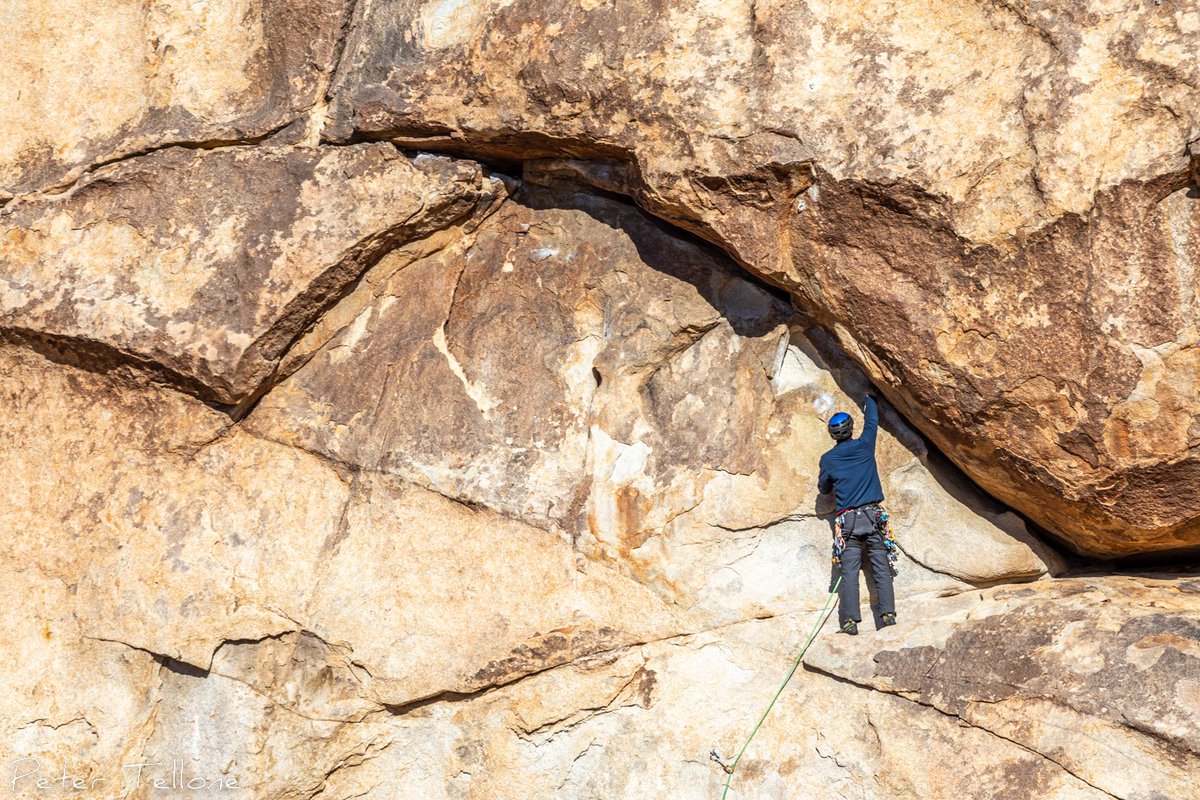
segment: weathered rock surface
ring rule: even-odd
[[[94,347],[90,360],[129,361],[148,368],[207,399],[233,404],[249,395],[269,377],[292,342],[372,264],[395,247],[468,220],[504,190],[499,181],[484,177],[476,164],[431,157],[412,163],[386,143],[272,152],[234,147],[208,152],[174,148],[123,163],[86,177],[68,195],[14,204],[0,216],[0,328],[52,348],[66,337]]]
[[[821,639],[807,660],[810,667],[851,682],[908,698],[1047,757],[1091,786],[1119,798],[1186,797],[1200,790],[1200,582],[1110,577],[1043,582],[1020,588],[1005,587],[917,604],[905,616],[919,621],[879,631],[871,641],[836,637]]]
[[[575,756],[594,748],[575,737],[613,737],[672,752],[711,739],[710,729],[686,727],[696,693],[736,673],[738,686],[774,667],[780,644],[819,604],[828,579],[829,524],[813,490],[817,456],[828,445],[822,417],[867,383],[831,340],[795,319],[775,294],[742,278],[720,253],[668,231],[629,204],[576,192],[523,188],[477,225],[398,247],[377,264],[285,354],[292,372],[240,422],[142,371],[85,369],[12,344],[2,351],[0,441],[6,480],[0,522],[13,532],[1,552],[21,624],[0,648],[10,672],[4,740],[22,796],[36,796],[35,779],[60,772],[103,779],[140,797],[124,764],[186,762],[188,776],[239,780],[244,797],[393,793],[398,780],[433,797],[500,797],[526,772],[548,796],[586,796],[604,784],[649,793],[715,777],[691,750],[618,770]],[[901,595],[1046,574],[1056,558],[1021,531],[1012,536],[978,495],[953,530],[922,522],[926,502],[958,508],[965,496],[930,488],[910,497],[912,480],[946,481],[915,434],[889,411],[879,449],[899,527],[916,539],[957,537],[994,556],[956,558],[952,547],[932,569],[905,559],[898,588]],[[765,640],[727,657],[722,634],[752,615],[780,621]],[[996,758],[1027,761],[1054,786],[1060,771],[1014,749]],[[730,739],[753,709],[712,718]],[[954,730],[930,711],[926,720],[949,749]],[[455,162],[424,159],[426,170],[461,170]],[[685,740],[656,733],[685,723]]]
[[[967,3],[951,9],[885,1],[850,6],[821,2],[645,3],[437,2],[390,0],[361,6],[334,86],[330,137],[369,136],[526,163],[526,171],[565,175],[630,195],[655,213],[715,241],[749,268],[794,293],[931,439],[986,489],[1055,531],[1083,552],[1117,555],[1200,544],[1195,280],[1200,224],[1194,143],[1200,140],[1200,70],[1195,59],[1200,23],[1187,3]]]
[[[706,759],[711,747],[729,757],[752,727],[813,619],[812,611],[736,624],[577,658],[481,694],[382,710],[370,692],[372,681],[346,643],[332,646],[305,632],[222,645],[207,672],[160,663],[123,645],[91,643],[84,653],[104,681],[93,683],[82,699],[39,674],[39,691],[17,685],[15,719],[23,720],[30,694],[54,697],[55,707],[17,729],[24,753],[38,753],[47,772],[66,762],[70,774],[111,775],[111,757],[139,763],[185,750],[188,775],[237,775],[243,788],[227,796],[389,796],[418,789],[425,798],[510,798],[515,784],[526,797],[648,796],[703,798],[718,795],[725,775]],[[1138,798],[1191,796],[1195,786],[1194,722],[1197,606],[1188,584],[1102,578],[1085,581],[1049,581],[908,603],[899,627],[850,639],[819,639],[812,660],[816,672],[800,671],[755,740],[734,779],[734,796],[789,797],[835,792],[850,797]],[[139,733],[123,750],[102,750],[114,727],[129,724]],[[37,636],[51,606],[17,601],[30,610],[30,638]],[[131,690],[140,680],[152,686],[142,697]]]
[[[1195,296],[1197,126],[1196,13],[1182,4],[890,4],[627,2],[243,0],[131,4],[116,0],[80,11],[58,2],[8,8],[15,68],[0,154],[0,597],[8,625],[0,641],[0,776],[13,796],[161,797],[173,771],[233,798],[716,798],[726,777],[707,754],[737,752],[815,621],[830,582],[828,502],[813,487],[830,412],[851,409],[872,381],[886,388],[877,459],[900,543],[899,626],[838,638],[827,628],[738,768],[731,797],[1168,799],[1200,794],[1200,594],[1195,576],[1079,576],[1008,506],[987,496],[908,424],[912,420],[984,487],[1089,552],[1141,552],[1197,542]],[[487,156],[519,180],[460,157]],[[457,151],[416,155],[395,145]]]
[[[542,673],[461,707],[428,707],[419,718],[424,727],[395,734],[394,743],[332,777],[329,796],[344,796],[367,784],[384,794],[415,782],[431,797],[512,797],[516,784],[521,797],[666,797],[699,800],[721,796],[725,774],[707,758],[714,747],[727,755],[741,743],[776,688],[791,656],[780,644],[802,634],[794,619],[751,622],[668,641]],[[787,798],[832,795],[850,798],[983,797],[1019,800],[1033,796],[1093,800],[1109,797],[1038,754],[918,704],[888,694],[862,692],[851,685],[801,672],[789,688],[742,761],[729,797]],[[434,780],[423,764],[447,763],[446,777]]]
[[[616,565],[676,603],[704,610],[723,622],[793,607],[797,589],[828,580],[829,509],[817,506],[816,462],[830,443],[820,413],[853,406],[802,331],[789,331],[789,309],[770,293],[738,276],[731,263],[708,248],[672,235],[630,205],[577,192],[526,187],[464,242],[398,270],[385,260],[377,270],[391,275],[348,300],[355,313],[294,375],[265,397],[245,423],[250,431],[357,468],[401,477],[458,500],[481,504],[556,532],[593,558]],[[896,415],[889,415],[879,451],[897,522],[921,564],[908,564],[901,579],[907,591],[1036,577],[1056,567],[1056,556],[1029,536],[1020,520],[968,489],[953,495],[938,483],[953,479],[953,469],[928,467],[924,444]],[[859,394],[867,381],[825,336],[821,339],[844,380]]]
[[[347,5],[341,0],[211,0],[195,3],[108,0],[85,7],[62,0],[6,3],[0,46],[10,55],[0,66],[6,112],[0,120],[0,199],[38,190],[60,188],[98,164],[170,144],[205,146],[263,138],[298,121],[324,99]]]
[[[24,443],[5,452],[6,467],[17,477],[8,482],[4,521],[12,530],[50,532],[6,543],[6,556],[68,586],[84,634],[208,669],[225,643],[258,640],[304,630],[335,646],[353,646],[354,662],[369,675],[378,702],[401,704],[444,691],[469,691],[587,651],[621,644],[618,621],[625,619],[639,629],[639,641],[674,627],[672,612],[655,613],[650,591],[599,566],[581,569],[572,550],[541,530],[382,476],[353,475],[305,452],[256,438],[196,401],[166,391],[133,393],[104,379],[21,355],[5,357],[5,405],[17,413],[4,429],[4,441]],[[461,653],[463,666],[447,670],[446,653]],[[477,556],[459,557],[473,547]]]

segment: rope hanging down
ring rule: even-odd
[[[743,755],[784,689],[793,676],[811,643],[828,616],[833,599],[837,594],[842,578],[840,574],[828,597],[815,625],[805,641],[787,675],[734,760],[731,765],[726,765],[720,758],[715,748],[710,753],[710,759],[718,763],[727,774],[727,778],[721,798],[725,800],[735,770]]]

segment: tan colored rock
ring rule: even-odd
[[[645,588],[600,565],[581,563],[567,543],[544,531],[383,476],[355,475],[294,448],[258,440],[196,400],[169,390],[56,365],[26,351],[3,352],[5,497],[0,522],[23,535],[8,537],[0,553],[16,631],[0,644],[0,663],[7,669],[5,752],[38,773],[22,783],[20,797],[38,796],[33,780],[59,773],[103,778],[129,789],[126,764],[160,762],[175,754],[187,760],[189,775],[239,779],[251,798],[308,786],[313,789],[351,753],[380,746],[378,722],[420,700],[502,684],[586,655],[675,634],[689,625]],[[309,732],[272,728],[273,719],[301,725]]]
[[[813,622],[811,613],[737,624],[590,658],[542,672],[513,684],[461,702],[429,704],[388,720],[371,720],[373,741],[348,757],[328,777],[321,796],[388,796],[415,786],[428,798],[508,798],[516,785],[524,797],[675,797],[698,800],[720,796],[726,775],[708,757],[713,748],[727,757],[741,746],[785,673],[795,647]],[[982,796],[1015,800],[1031,797],[1089,800],[1111,797],[1034,749],[1027,749],[982,726],[970,725],[920,703],[887,693],[869,692],[814,672],[798,672],[746,753],[733,780],[730,797],[810,797],[832,793],[851,798],[941,798]],[[277,716],[258,712],[263,737],[290,724]]]
[[[16,797],[45,796],[31,784],[37,777],[54,778],[64,766],[71,774],[86,779],[86,785],[98,796],[115,796],[113,782],[122,776],[106,768],[129,758],[153,731],[159,667],[149,654],[125,648],[116,653],[111,646],[84,638],[70,585],[42,567],[36,560],[15,558],[6,551],[0,575],[0,594],[5,612],[5,634],[0,644],[0,666],[5,676],[0,692],[5,711],[0,724],[0,755],[3,759],[5,792]],[[91,779],[104,777],[107,782],[93,783]]]
[[[3,540],[0,564],[11,570],[21,632],[0,642],[0,662],[13,672],[5,762],[117,781],[124,797],[149,798],[176,758],[187,777],[238,782],[225,797],[396,796],[504,798],[518,785],[535,796],[713,796],[725,775],[705,759],[712,746],[729,755],[752,726],[825,598],[829,533],[813,490],[817,455],[829,444],[822,417],[866,384],[830,342],[788,320],[789,309],[711,250],[665,232],[630,205],[564,192],[523,189],[459,241],[430,254],[404,247],[379,262],[344,300],[288,352],[297,369],[240,422],[137,371],[88,372],[20,348],[0,351],[0,463],[6,475],[0,525],[23,534]],[[1055,762],[1064,745],[1048,740],[1024,749],[909,700],[803,672],[743,765],[738,792],[814,793],[834,786],[848,796],[957,798],[982,785],[999,797],[1093,798],[1100,795]],[[902,496],[929,461],[915,435],[888,412],[879,451],[890,495]],[[989,580],[1013,576],[1013,564],[1046,564],[985,517],[957,533],[998,554]],[[906,560],[899,585],[905,622],[928,614],[915,591],[961,592],[968,585]],[[602,506],[640,487],[643,517],[605,518]],[[915,537],[941,536],[920,505],[901,513]],[[929,501],[951,510],[979,499],[927,489]],[[547,461],[506,463],[524,445]],[[974,575],[979,561],[958,564],[952,551],[946,569]],[[556,513],[555,498],[581,498],[573,513]],[[15,796],[41,796],[27,777]],[[140,786],[124,765],[144,764]],[[574,483],[529,479],[540,471]],[[946,603],[976,602],[973,590]]]
[[[177,667],[162,669],[155,725],[142,752],[164,760],[186,740],[187,775],[238,777],[240,789],[225,796],[390,796],[419,786],[424,798],[509,798],[514,784],[531,796],[659,796],[701,798],[719,795],[726,775],[707,758],[710,748],[729,758],[753,726],[815,617],[810,613],[747,622],[582,658],[477,696],[362,713],[363,672],[336,650],[306,635],[225,645],[207,675]],[[805,796],[834,790],[852,798],[961,797],[983,792],[997,798],[1051,797],[1075,800],[1146,797],[1134,780],[1100,789],[1088,785],[1100,763],[1081,766],[1069,757],[1091,746],[1089,737],[1070,735],[1098,722],[1095,716],[1075,718],[1057,742],[1010,742],[1007,730],[988,719],[959,720],[915,700],[802,670],[796,675],[743,758],[733,781],[733,796]],[[1103,731],[1117,747],[1105,757],[1119,765],[1132,753],[1115,733],[1145,743],[1149,737],[1129,727]],[[938,601],[944,606],[988,608],[973,594]],[[855,643],[868,664],[878,635],[860,637]],[[1186,796],[1188,779],[1168,784],[1160,774],[1156,786]],[[1178,609],[1151,611],[1160,622],[1180,619]],[[1126,585],[1113,587],[1113,598],[1130,590]],[[1103,579],[1092,590],[1106,592]]]
[[[2,521],[8,529],[43,533],[15,538],[4,545],[9,563],[35,564],[50,579],[72,587],[72,602],[82,633],[207,668],[213,652],[227,639],[249,639],[291,630],[320,547],[334,533],[349,490],[335,471],[310,456],[255,439],[229,426],[228,418],[195,400],[164,389],[134,386],[67,367],[58,367],[29,353],[4,353],[5,413],[2,432],[4,468],[13,478],[7,482]],[[299,532],[283,560],[276,551],[278,537]],[[279,489],[288,484],[305,487],[295,495]]]
[[[1200,730],[1194,686],[1200,685],[1200,607],[1197,582],[1100,577],[1035,583],[1023,588],[999,587],[980,594],[930,600],[912,611],[909,622],[880,632],[872,638],[829,637],[818,642],[807,662],[811,667],[845,680],[916,700],[1047,757],[1096,788],[1120,798],[1184,797],[1199,790]]]
[[[375,290],[379,296],[299,371],[267,396],[247,421],[256,432],[370,469],[403,476],[445,494],[577,535],[591,524],[622,532],[605,534],[631,541],[678,510],[696,492],[689,475],[722,466],[748,472],[755,465],[753,438],[764,428],[774,401],[764,362],[772,356],[788,312],[786,304],[736,275],[725,260],[708,249],[667,234],[633,206],[581,194],[530,190],[500,209],[469,242],[404,268]],[[615,522],[599,498],[591,498],[586,475],[623,448],[635,451],[621,463],[617,481],[632,499],[634,476],[654,475],[644,494],[654,516],[645,526],[631,517]],[[734,386],[696,381],[700,363],[710,361]]]
[[[339,0],[211,0],[201,3],[106,0],[86,7],[62,0],[14,0],[6,3],[0,47],[12,56],[0,64],[0,85],[6,86],[5,110],[0,126],[0,198],[64,185],[98,164],[174,143],[201,146],[260,139],[300,120],[324,99],[346,5]]]
[[[1060,574],[1066,570],[1065,562],[1054,550],[1031,534],[1020,517],[991,503],[955,469],[934,457],[922,465],[913,463],[889,475],[890,505],[907,555],[929,569],[978,585],[1022,580],[1047,574]]]
[[[267,640],[268,648],[249,644],[229,646],[226,650],[259,651],[255,666],[261,672],[278,663],[272,656],[284,653],[280,671],[272,676],[225,672],[216,666],[209,674],[186,669],[163,669],[155,724],[151,736],[128,763],[150,765],[139,770],[125,769],[124,785],[137,800],[147,800],[170,792],[153,787],[154,778],[170,780],[173,765],[184,781],[202,780],[205,788],[187,792],[248,800],[260,797],[309,797],[320,791],[327,774],[368,759],[396,740],[395,726],[387,724],[387,713],[341,715],[355,706],[369,706],[344,655],[324,653],[321,645],[304,638]]]
[[[846,671],[848,681],[801,669],[750,746],[732,782],[735,796],[805,796],[834,791],[853,798],[1047,797],[1077,800],[1188,796],[1195,779],[1187,771],[1195,750],[1177,750],[1158,733],[1180,738],[1186,706],[1147,729],[1139,717],[1112,724],[1140,691],[1169,691],[1188,697],[1192,604],[1177,585],[1101,577],[1087,581],[1040,582],[1015,593],[1009,588],[928,601],[934,620],[922,628],[907,623],[885,632],[817,641],[814,665]],[[188,749],[188,774],[241,776],[241,798],[279,794],[390,796],[416,786],[429,798],[508,798],[515,784],[531,796],[659,796],[699,798],[719,795],[726,775],[707,758],[713,747],[727,758],[738,749],[773,693],[815,616],[808,612],[728,626],[578,659],[477,696],[361,715],[356,710],[356,667],[335,650],[305,636],[226,645],[207,676],[177,669],[164,672],[151,752],[164,753],[186,738],[202,745]],[[1048,646],[1029,651],[1029,638],[998,639],[997,616],[1016,614],[1033,622],[1031,636],[1048,638]],[[1052,620],[1041,621],[1048,600],[1077,619],[1056,637]],[[895,667],[930,667],[919,693]],[[982,698],[956,713],[929,707],[955,696]],[[1063,667],[1075,678],[1047,691],[1037,681]],[[987,681],[990,670],[1020,670],[1018,681]],[[1119,641],[1086,633],[1091,625],[1120,629]],[[877,681],[885,691],[867,691],[854,685],[861,680]],[[980,659],[978,648],[990,643],[995,660]],[[228,769],[230,747],[244,754]],[[1071,705],[1090,704],[1090,711],[1071,711]]]
[[[198,402],[164,390],[133,393],[101,377],[53,366],[27,354],[7,355],[4,367],[9,405],[22,413],[5,417],[4,442],[26,444],[5,450],[5,468],[13,474],[2,521],[13,530],[47,531],[6,544],[5,563],[34,564],[46,578],[69,586],[82,635],[164,656],[206,671],[226,645],[307,631],[346,655],[367,674],[375,703],[402,704],[447,691],[473,691],[573,657],[672,632],[683,623],[647,590],[599,565],[580,565],[570,547],[551,534],[491,512],[473,510],[426,490],[384,476],[358,475],[304,452],[254,437]],[[446,663],[448,652],[458,652],[459,667]]]
[[[353,649],[355,662],[370,675],[373,695],[387,705],[397,706],[449,692],[472,692],[599,652],[662,637],[688,627],[684,619],[646,588],[600,565],[586,564],[565,542],[545,531],[491,512],[473,509],[429,491],[385,477],[363,474],[356,482],[340,538],[328,544],[324,564],[315,565],[314,587],[305,609],[309,629],[327,640]]]
[[[1189,190],[1200,132],[1200,72],[1193,54],[1200,39],[1194,11],[1185,4],[1054,3],[924,6],[885,0],[864,4],[758,2],[676,3],[653,13],[634,1],[559,4],[389,1],[365,8],[347,44],[345,64],[334,87],[330,137],[342,141],[355,133],[525,164],[525,173],[564,176],[630,195],[655,214],[713,240],[754,272],[786,288],[830,330],[909,418],[979,484],[1087,553],[1120,555],[1200,544],[1194,282],[1200,208]]]
[[[828,3],[736,2],[717,6],[688,0],[655,15],[631,2],[574,3],[546,16],[537,3],[425,2],[418,7],[393,0],[367,9],[348,42],[345,66],[334,86],[333,136],[358,129],[532,159],[541,154],[637,160],[647,192],[694,214],[704,194],[752,220],[756,211],[775,211],[773,192],[819,168],[838,180],[863,180],[882,186],[903,181],[949,203],[950,222],[970,242],[993,242],[1093,208],[1096,190],[1187,169],[1186,145],[1200,133],[1193,108],[1200,70],[1188,54],[1198,32],[1193,15],[1183,6],[1129,9],[1110,0],[1095,0],[1067,8],[1043,2],[1019,10],[1002,3],[943,8],[880,0],[851,8]],[[738,156],[756,157],[734,172]],[[715,228],[712,218],[694,222]]]
[[[0,216],[0,326],[13,335],[51,349],[71,338],[61,349],[89,349],[87,363],[133,362],[208,399],[233,405],[266,382],[290,344],[370,266],[392,248],[464,221],[504,190],[499,181],[484,178],[476,165],[429,157],[411,162],[385,143],[346,147],[273,151],[230,147],[206,153],[175,148],[126,162],[87,177],[65,196],[15,204]]]
[[[830,585],[830,509],[814,490],[829,415],[880,382],[900,409],[885,406],[877,455],[900,544],[900,625],[850,638],[824,633],[738,767],[732,797],[1091,799],[1193,797],[1200,768],[1200,652],[1195,579],[1057,578],[1065,564],[1016,516],[943,461],[904,420],[912,419],[986,487],[1089,550],[1135,552],[1195,541],[1195,291],[1196,202],[1184,190],[1196,126],[1198,17],[1178,5],[965,5],[674,2],[653,10],[622,0],[541,7],[536,0],[103,2],[82,13],[57,1],[9,4],[8,113],[0,132],[0,597],[7,628],[0,640],[0,777],[15,798],[47,797],[37,780],[84,781],[89,796],[151,800],[174,767],[229,798],[716,798],[726,777],[707,754],[737,752],[808,633]],[[618,193],[713,242],[802,301],[806,317],[720,252],[581,182]],[[445,156],[411,155],[378,138],[498,158],[523,182]]]
[[[245,423],[255,434],[315,452],[351,468],[400,476],[448,497],[498,511],[556,532],[592,559],[612,565],[714,623],[793,610],[809,590],[830,585],[830,509],[820,506],[815,488],[818,457],[831,445],[824,426],[833,404],[852,407],[838,381],[861,391],[867,381],[825,336],[820,344],[836,361],[836,377],[801,330],[788,334],[788,310],[770,293],[737,276],[732,264],[706,248],[668,233],[629,205],[570,191],[524,187],[469,238],[405,267],[385,259],[337,317],[341,324],[295,374],[265,397]],[[879,454],[903,549],[919,555],[904,564],[898,586],[902,594],[1034,578],[1061,567],[1053,553],[1033,540],[1020,521],[965,486],[941,489],[954,470],[929,465],[922,439],[889,413]]]

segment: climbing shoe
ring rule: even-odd
[[[848,634],[853,636],[858,634],[857,623],[853,620],[848,620],[840,627],[840,632]]]
[[[896,614],[892,612],[882,614],[881,627],[891,626],[896,624]]]

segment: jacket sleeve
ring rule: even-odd
[[[824,458],[821,458],[820,465],[818,483],[818,489],[821,494],[826,494],[833,490],[833,478],[827,469]]]
[[[864,408],[864,425],[860,440],[867,444],[873,452],[875,447],[876,437],[878,426],[878,411],[877,404],[874,398],[867,397]]]

